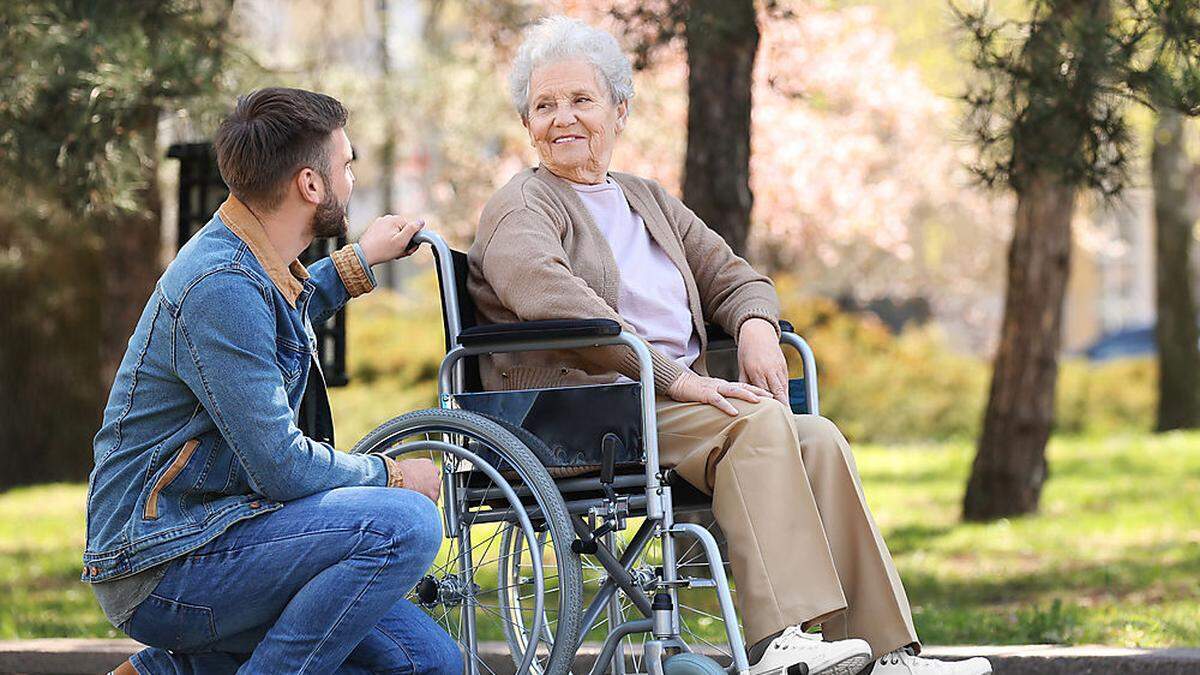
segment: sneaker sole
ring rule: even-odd
[[[819,668],[814,668],[810,665],[808,671],[810,675],[856,675],[871,663],[873,658],[868,654],[853,654],[836,661],[821,664]],[[790,669],[798,668],[798,664],[791,665],[760,672],[758,675],[788,675]]]
[[[872,659],[870,654],[854,654],[843,659],[832,663],[823,665],[819,668],[810,668],[811,675],[856,675],[871,663]]]

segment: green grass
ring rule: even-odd
[[[858,452],[867,495],[904,579],[922,638],[929,643],[1095,643],[1126,646],[1168,646],[1200,643],[1200,477],[1200,434],[1172,434],[1163,436],[1131,435],[1102,438],[1055,439],[1049,449],[1051,472],[1038,515],[984,524],[962,524],[955,520],[972,449],[965,445],[885,450],[873,447]]]
[[[1038,515],[986,524],[961,524],[956,517],[972,449],[967,443],[897,447],[859,446],[856,451],[867,495],[906,584],[920,635],[929,644],[1056,642],[1158,647],[1200,644],[1200,480],[1200,434],[1055,438],[1049,449],[1051,472]],[[58,484],[16,489],[0,494],[0,638],[117,636],[97,608],[89,589],[78,581],[83,534],[85,484]]]

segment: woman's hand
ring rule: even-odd
[[[779,344],[779,339],[771,322],[758,318],[744,320],[739,330],[738,345],[739,380],[769,391],[769,395],[788,405],[788,380],[787,363]]]
[[[389,214],[380,217],[370,224],[359,240],[367,264],[371,266],[410,255],[415,249],[410,247],[412,238],[424,227],[424,220],[408,220],[403,217]]]
[[[697,402],[709,404],[732,416],[738,416],[737,408],[725,397],[740,399],[754,404],[771,398],[771,393],[755,385],[739,382],[730,382],[717,378],[701,376],[689,370],[685,370],[668,389],[668,396],[677,402]]]

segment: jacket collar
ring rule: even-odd
[[[303,288],[303,282],[309,278],[309,273],[302,263],[297,259],[285,265],[271,244],[259,219],[246,205],[231,194],[218,210],[218,214],[221,220],[240,240],[244,242],[290,305],[294,308]]]

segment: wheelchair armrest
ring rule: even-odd
[[[705,327],[708,339],[708,347],[710,351],[716,350],[731,349],[735,346],[735,341],[733,337],[728,334],[719,326],[715,324],[707,323]],[[790,322],[780,319],[779,324],[782,333],[794,333],[794,327]]]
[[[482,345],[503,345],[534,340],[561,338],[606,337],[616,336],[621,333],[621,324],[609,319],[579,319],[577,320],[545,320],[482,325],[476,326],[463,330],[457,337],[458,344],[467,347]]]

